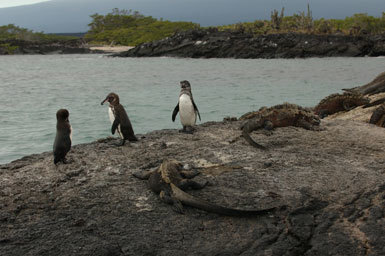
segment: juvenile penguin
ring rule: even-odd
[[[69,113],[67,109],[59,109],[56,114],[57,119],[57,123],[56,128],[57,128],[56,135],[53,147],[54,161],[55,166],[57,163],[61,161],[61,162],[66,163],[65,155],[69,152],[72,142],[72,129],[69,120]]]
[[[101,103],[102,106],[107,100],[109,103],[109,117],[112,124],[111,131],[113,135],[117,129],[117,131],[122,140],[119,146],[123,146],[127,139],[132,142],[138,140],[135,135],[130,121],[124,107],[120,104],[118,95],[114,93],[109,93],[105,99]]]
[[[178,103],[175,108],[172,114],[172,119],[173,123],[178,112],[179,112],[181,123],[184,129],[179,131],[181,132],[192,133],[194,124],[196,123],[196,116],[198,115],[200,121],[201,119],[200,114],[198,109],[193,99],[190,83],[186,80],[180,82],[181,90],[179,97]]]

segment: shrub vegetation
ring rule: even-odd
[[[66,40],[79,39],[76,37],[64,36],[60,36],[51,34],[47,34],[40,32],[34,32],[25,28],[21,28],[13,24],[9,24],[9,25],[0,26],[0,41],[11,40],[37,41],[40,42],[45,41]]]
[[[217,27],[220,30],[225,30],[242,31],[256,35],[272,33],[287,33],[289,32],[315,34],[334,34],[357,35],[372,35],[385,33],[385,12],[383,12],[381,17],[376,17],[370,16],[364,13],[354,14],[353,16],[342,19],[326,19],[322,18],[317,20],[312,18],[312,13],[308,4],[307,8],[307,12],[300,12],[291,16],[284,16],[284,7],[280,12],[276,10],[272,11],[270,20],[257,20],[253,22],[247,22]]]
[[[133,46],[145,42],[162,39],[174,34],[175,32],[192,29],[199,27],[199,25],[191,22],[175,22],[160,20],[154,18],[150,16],[145,16],[136,11],[128,10],[120,10],[116,8],[111,12],[105,15],[96,14],[91,15],[92,21],[89,25],[90,29],[84,37],[94,43],[100,44],[121,45],[126,45]]]
[[[256,20],[253,22],[246,22],[216,27],[220,30],[228,30],[249,33],[256,35],[274,33],[286,33],[290,32],[316,34],[334,34],[359,35],[372,35],[385,33],[385,12],[383,12],[381,17],[375,17],[360,13],[344,19],[313,19],[309,4],[306,12],[302,11],[290,16],[284,16],[284,7],[280,11],[272,10],[270,20]],[[134,46],[141,43],[161,39],[172,35],[177,32],[187,30],[199,28],[199,24],[188,22],[173,22],[161,19],[156,19],[150,16],[145,16],[136,11],[128,10],[120,10],[116,8],[106,15],[95,14],[91,15],[92,20],[89,25],[89,30],[84,37],[92,43],[101,44]],[[11,40],[19,40],[43,42],[47,41],[80,39],[75,37],[46,34],[40,32],[36,32],[10,24],[4,26],[0,26],[0,41]],[[2,47],[8,46],[10,53],[14,50],[11,46],[4,44]]]

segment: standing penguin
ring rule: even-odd
[[[138,140],[135,135],[130,121],[126,112],[123,106],[119,102],[119,97],[116,93],[111,93],[107,95],[104,101],[100,102],[102,106],[107,100],[109,103],[109,114],[110,120],[112,124],[111,131],[113,135],[117,129],[117,131],[122,140],[119,146],[123,146],[127,139],[132,142]]]
[[[186,80],[180,82],[181,90],[179,97],[178,103],[175,108],[172,114],[172,121],[174,122],[176,116],[179,110],[180,119],[183,129],[179,132],[192,133],[193,131],[193,127],[196,122],[196,116],[198,115],[200,121],[201,119],[200,114],[198,109],[193,99],[190,83]]]
[[[61,162],[66,163],[65,155],[69,152],[72,142],[72,130],[71,126],[69,122],[69,113],[67,109],[59,109],[56,114],[57,120],[57,124],[56,126],[57,130],[55,139],[53,147],[54,161],[55,166],[57,163],[61,161]]]

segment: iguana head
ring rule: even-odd
[[[158,170],[161,174],[161,176],[164,182],[169,183],[178,183],[181,178],[180,175],[180,171],[182,168],[183,167],[181,163],[173,159],[167,159],[163,161]]]
[[[306,113],[301,113],[301,119],[314,126],[316,126],[320,125],[321,121],[319,116],[317,115],[315,115],[311,112],[304,112]]]

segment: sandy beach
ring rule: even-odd
[[[89,48],[91,49],[89,50],[96,51],[103,51],[107,53],[117,53],[127,51],[130,49],[135,48],[132,46],[93,46]]]

